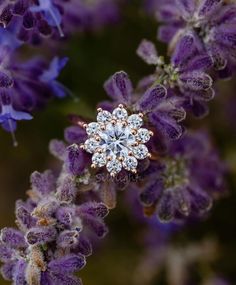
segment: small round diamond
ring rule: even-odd
[[[142,144],[139,145],[133,148],[133,153],[136,158],[141,160],[146,158],[148,155],[148,150],[146,146]]]
[[[100,127],[99,123],[93,122],[91,123],[89,123],[86,128],[86,131],[89,136],[97,134],[100,128]]]
[[[116,119],[121,120],[126,120],[128,116],[128,112],[123,108],[119,107],[115,109],[114,110],[112,114]]]
[[[123,165],[125,169],[130,170],[128,171],[135,170],[137,168],[138,162],[136,158],[132,156],[129,156],[125,158],[123,162]]]
[[[86,151],[90,153],[94,153],[97,148],[98,148],[99,144],[99,143],[96,139],[92,138],[88,139],[85,142],[84,147]]]
[[[93,164],[94,164],[99,167],[104,167],[102,166],[106,165],[106,157],[105,153],[100,153],[96,152],[92,157],[92,160]]]
[[[127,122],[128,120],[128,123],[132,128],[137,129],[141,127],[143,123],[143,121],[141,117],[137,114],[134,114],[129,116]]]
[[[140,142],[145,143],[149,141],[151,136],[150,135],[150,131],[144,128],[140,128],[137,133],[137,137]]]
[[[112,120],[112,114],[109,112],[105,110],[103,110],[99,112],[97,116],[97,122],[100,123],[104,123],[108,122]]]
[[[110,160],[112,161],[108,161],[107,165],[106,165],[108,172],[113,173],[111,174],[116,174],[120,172],[122,168],[122,166],[121,162],[115,159]]]

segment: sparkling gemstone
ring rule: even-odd
[[[112,119],[112,114],[109,112],[105,110],[101,111],[100,111],[97,116],[97,122],[101,123],[105,123],[111,121]]]
[[[94,153],[97,148],[98,148],[99,144],[99,143],[96,139],[92,138],[91,138],[87,140],[86,139],[84,146],[86,151],[90,153]]]
[[[86,128],[86,131],[89,136],[97,134],[100,128],[100,127],[99,123],[93,122],[91,124],[90,122]]]
[[[136,141],[135,137],[131,132],[131,130],[129,126],[125,126],[121,123],[116,123],[114,126],[112,123],[108,123],[105,130],[101,132],[99,132],[99,135],[101,139],[100,144],[99,146],[105,151],[108,156],[123,157],[127,155],[128,155],[130,149],[135,142]]]
[[[123,108],[119,107],[115,109],[114,109],[113,113],[112,113],[115,118],[119,120],[126,120],[128,117],[128,112]]]
[[[148,150],[146,146],[142,144],[139,145],[133,148],[133,153],[136,158],[141,160],[146,158],[148,155]]]
[[[107,162],[105,153],[101,153],[97,152],[92,156],[92,160],[93,164],[94,164],[99,167],[102,167],[107,164],[105,163]]]
[[[97,117],[97,122],[93,122],[87,125],[86,130],[88,137],[84,145],[84,149],[88,152],[93,154],[92,158],[92,162],[95,166],[100,167],[106,166],[107,170],[111,175],[115,175],[120,172],[123,168],[129,171],[135,171],[138,164],[138,160],[145,159],[148,155],[148,150],[144,143],[148,142],[150,138],[150,132],[146,129],[141,127],[143,124],[142,116],[138,114],[133,114],[129,116],[127,111],[124,107],[120,106],[111,113],[107,111],[99,110]]]
[[[128,171],[135,170],[137,168],[138,162],[136,158],[132,156],[129,156],[125,158],[123,162],[123,165],[125,169],[130,170]]]
[[[134,114],[129,116],[127,121],[131,128],[136,129],[140,128],[142,126],[143,122],[142,118],[137,114]]]
[[[115,174],[119,173],[121,171],[122,167],[122,166],[121,162],[116,159],[112,159],[110,162],[109,160],[106,166],[108,171],[109,172]]]
[[[140,128],[137,133],[137,137],[140,142],[145,143],[149,141],[151,136],[150,137],[150,133],[149,130],[148,130],[144,128]]]

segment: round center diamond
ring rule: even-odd
[[[97,122],[93,122],[85,126],[88,138],[81,147],[88,152],[93,154],[92,161],[92,167],[101,167],[106,166],[109,173],[113,176],[120,172],[122,168],[135,173],[138,163],[138,161],[150,156],[147,147],[143,144],[148,142],[153,133],[142,127],[143,124],[142,113],[128,115],[127,110],[120,104],[118,108],[114,109],[112,113],[98,108]]]

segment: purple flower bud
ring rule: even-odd
[[[67,128],[66,128],[64,132],[64,136],[66,141],[70,144],[77,143],[75,144],[80,144],[85,141],[85,140],[87,136],[86,131],[82,128],[78,126],[72,126]]]
[[[75,199],[77,191],[76,186],[76,184],[74,178],[69,176],[66,176],[60,183],[60,184],[56,193],[57,198],[61,201],[63,202],[70,203]]]
[[[16,214],[17,222],[19,226],[22,230],[25,230],[30,228],[34,226],[35,226],[36,222],[36,218],[35,220],[31,215],[31,214],[25,207],[21,206],[16,208]]]
[[[154,44],[151,42],[147,40],[143,39],[139,46],[137,50],[137,55],[141,58],[147,63],[156,65],[158,62],[158,56],[157,51]]]
[[[23,259],[20,259],[15,266],[14,270],[13,281],[14,279],[14,284],[20,285],[24,285],[26,284],[25,273],[27,264],[26,263]]]
[[[68,207],[61,207],[57,210],[56,215],[57,220],[66,226],[70,226],[72,222],[72,216],[74,213],[73,209],[72,209]]]
[[[55,178],[51,171],[48,170],[43,173],[36,172],[32,173],[31,177],[30,181],[31,179],[32,188],[42,194],[46,194],[55,190]]]
[[[52,139],[49,145],[49,149],[52,154],[59,159],[63,160],[66,152],[66,146],[64,142],[62,141],[61,141],[54,139],[53,141]]]
[[[129,103],[133,89],[132,84],[128,76],[125,72],[121,71],[116,73],[107,81],[106,80],[104,87],[110,97],[121,103],[125,103],[125,104]]]
[[[177,124],[177,122],[172,118],[163,113],[159,112],[154,113],[150,114],[149,118],[151,123],[152,123],[157,130],[157,132],[160,132],[165,136],[172,140],[175,140],[179,138],[182,134],[183,130],[181,126]]]
[[[15,229],[11,228],[4,228],[1,230],[1,234],[0,237],[1,241],[10,247],[15,248],[25,247],[26,243],[25,242],[24,235],[19,231]]]
[[[50,276],[51,283],[49,284],[53,284],[68,285],[82,285],[82,284],[81,280],[76,277],[66,275],[62,272],[58,273],[51,273]]]
[[[87,215],[91,215],[95,217],[103,218],[106,217],[109,212],[108,209],[105,204],[101,203],[93,202],[88,202],[84,204],[83,204],[77,208],[77,212],[78,214]]]
[[[140,110],[147,112],[153,111],[157,106],[160,102],[162,100],[166,97],[167,93],[167,91],[165,87],[159,84],[154,87],[149,88],[140,99],[137,103],[139,107]]]
[[[12,255],[14,251],[13,249],[12,249],[8,246],[6,244],[0,243],[0,260],[3,262],[7,262],[11,260]]]
[[[171,190],[170,191],[166,191],[161,198],[158,203],[157,214],[160,220],[160,221],[165,222],[169,222],[174,218],[175,210],[173,200],[171,197],[172,196],[170,192]]]
[[[16,264],[14,261],[12,261],[5,263],[1,268],[1,273],[4,279],[10,281],[13,279],[14,272]]]
[[[69,248],[75,246],[78,242],[79,232],[76,230],[67,230],[65,231],[64,231],[58,236],[57,241],[57,245],[62,248]]]
[[[84,224],[88,226],[92,231],[95,234],[100,238],[102,238],[108,233],[108,229],[102,220],[94,217],[88,214],[84,214],[83,216],[83,220]]]
[[[220,7],[223,1],[221,0],[202,0],[198,9],[198,16],[201,18],[209,17],[212,14]]]
[[[89,240],[86,238],[80,235],[78,242],[78,243],[74,249],[72,250],[77,254],[78,252],[85,256],[88,256],[92,254],[92,246]]]
[[[156,202],[162,191],[162,188],[163,186],[160,180],[158,180],[153,183],[152,183],[147,187],[145,189],[140,195],[140,199],[143,204],[145,204],[145,206],[150,206],[154,204]]]
[[[39,228],[34,228],[30,229],[26,235],[26,239],[27,241],[30,245],[39,244],[44,244],[53,241],[56,237],[57,233],[55,228],[53,227],[37,227]]]
[[[56,273],[64,272],[65,273],[73,273],[81,269],[85,266],[86,263],[85,258],[83,255],[79,254],[75,255],[76,254],[70,254],[58,259],[52,260],[54,261],[49,262],[48,267],[48,269]]]
[[[194,91],[205,90],[209,89],[212,85],[212,83],[213,83],[211,78],[208,74],[201,72],[187,72],[189,73],[184,73],[179,76],[180,83],[181,82],[184,86],[184,88],[189,89]]]
[[[78,145],[74,144],[67,148],[66,159],[66,167],[69,173],[70,173],[73,175],[78,175],[82,173],[83,173],[84,170],[86,165],[86,157],[85,152],[82,151]]]

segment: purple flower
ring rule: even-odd
[[[90,240],[94,235],[101,238],[106,234],[108,230],[104,223],[104,218],[108,213],[108,209],[103,203],[95,202],[89,202],[78,204],[76,198],[81,189],[77,187],[75,178],[62,170],[61,174],[56,178],[50,170],[43,173],[35,172],[31,175],[31,189],[28,193],[30,197],[24,202],[19,200],[16,204],[16,217],[19,230],[11,228],[5,228],[1,230],[0,239],[0,259],[4,264],[1,269],[1,273],[6,280],[10,280],[18,284],[72,284],[79,285],[83,283],[74,274],[85,266],[86,262],[85,257],[91,254],[91,244]]]
[[[162,83],[156,82],[152,85],[149,85],[139,90],[140,86],[135,91],[128,76],[125,72],[121,71],[116,73],[105,82],[104,87],[108,95],[114,101],[109,105],[113,108],[120,103],[124,104],[125,106],[134,111],[139,111],[145,114],[147,118],[147,127],[150,126],[155,130],[153,140],[155,140],[157,132],[168,139],[175,139],[180,137],[183,130],[179,123],[185,118],[185,112],[176,101],[176,97],[167,97],[167,89]],[[104,102],[98,105],[103,106]],[[179,117],[175,116],[178,112]],[[172,134],[176,131],[176,135]]]
[[[0,25],[13,33],[17,38],[23,42],[28,42],[32,44],[40,44],[43,39],[52,38],[64,37],[64,34],[73,31],[80,31],[86,29],[96,29],[105,25],[116,22],[119,18],[119,14],[118,3],[113,2],[106,0],[95,1],[94,3],[89,3],[79,0],[64,1],[54,0],[42,0],[36,1],[18,0],[13,3],[4,2],[0,4]]]
[[[141,88],[146,88],[151,85],[158,83],[164,85],[168,92],[168,96],[178,98],[177,102],[178,105],[183,107],[187,111],[191,111],[195,116],[200,117],[204,116],[207,112],[208,108],[206,103],[214,97],[214,89],[212,88],[213,82],[212,78],[208,75],[207,71],[209,71],[213,64],[211,57],[205,53],[199,53],[195,45],[195,40],[193,34],[189,33],[182,37],[177,44],[174,52],[172,55],[170,64],[165,64],[163,57],[158,55],[158,53],[153,43],[149,41],[145,40],[142,41],[137,50],[137,54],[148,64],[156,66],[156,70],[155,73],[143,79],[139,84]]]
[[[175,49],[178,42],[182,40],[182,38],[191,33],[194,37],[196,46],[200,52],[207,53],[212,59],[216,70],[218,70],[221,76],[229,75],[235,68],[236,62],[235,49],[236,39],[235,41],[236,31],[236,5],[233,3],[227,3],[226,1],[216,0],[217,1],[202,0],[197,2],[192,0],[188,1],[170,0],[167,1],[157,0],[157,17],[163,24],[159,29],[158,35],[159,39],[169,44],[169,48],[172,53]]]
[[[145,212],[148,216],[156,213],[160,221],[167,222],[174,220],[183,220],[189,217],[202,216],[211,208],[213,200],[219,195],[224,194],[225,190],[224,173],[225,175],[225,167],[219,159],[217,152],[212,147],[209,141],[209,137],[204,133],[199,132],[186,135],[177,141],[169,144],[168,155],[159,160],[151,162],[150,166],[143,172],[143,178],[146,182],[141,188],[140,200],[144,207]]]
[[[65,89],[56,79],[60,72],[67,62],[67,58],[60,59],[54,58],[48,67],[47,61],[38,58],[34,58],[21,64],[17,59],[17,52],[6,46],[0,46],[0,122],[4,129],[12,132],[15,130],[17,121],[22,120],[28,120],[32,119],[31,113],[45,105],[52,95],[62,97],[66,94]]]

